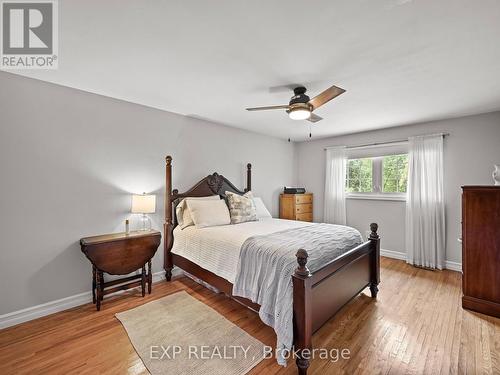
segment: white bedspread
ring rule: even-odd
[[[194,225],[181,230],[179,226],[174,229],[174,243],[172,252],[181,256],[195,263],[232,283],[235,282],[241,248],[243,244],[249,237],[274,233],[289,229],[302,227],[314,224],[305,222],[268,218],[257,221],[241,223],[241,224],[219,226],[197,229]]]
[[[286,365],[286,353],[292,349],[293,337],[293,290],[292,275],[297,267],[297,260],[295,255],[298,249],[305,249],[308,253],[308,267],[312,271],[333,260],[362,243],[362,237],[356,229],[347,226],[328,224],[316,224],[258,236],[254,236],[245,241],[241,250],[237,275],[233,288],[233,295],[247,298],[260,305],[259,315],[262,321],[273,328],[277,335],[277,358],[279,364]]]

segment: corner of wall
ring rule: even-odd
[[[293,159],[293,163],[292,167],[293,169],[292,173],[293,181],[294,185],[298,186],[300,184],[300,180],[299,175],[300,177],[300,173],[299,150],[299,143],[297,142],[291,142],[292,146]]]

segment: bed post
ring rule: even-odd
[[[306,265],[308,256],[307,250],[299,249],[296,254],[298,266],[295,272],[292,276],[293,282],[293,309],[294,331],[294,348],[297,354],[296,364],[300,375],[306,375],[310,362],[312,354],[312,293],[311,274]]]
[[[251,163],[248,163],[247,166],[247,185],[245,191],[245,192],[250,191],[251,191],[251,170],[252,166]]]
[[[164,234],[164,269],[167,282],[171,280],[172,274],[173,263],[171,253],[170,251],[172,247],[173,243],[173,227],[172,204],[172,166],[171,168],[172,157],[167,155],[166,160],[166,175],[165,198],[165,211]]]
[[[370,258],[370,271],[371,275],[370,286],[370,290],[372,298],[376,298],[378,291],[378,285],[380,281],[380,238],[377,233],[378,227],[378,223],[371,223],[370,228],[371,232],[369,238],[371,245],[372,250]]]

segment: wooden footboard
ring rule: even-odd
[[[294,346],[298,355],[296,362],[300,374],[306,374],[310,363],[312,351],[312,334],[316,331],[349,301],[355,297],[369,285],[372,297],[376,299],[380,277],[380,239],[377,233],[378,226],[375,222],[370,225],[371,232],[369,240],[311,273],[307,266],[308,251],[300,248],[296,254],[298,266],[293,277],[294,340]]]

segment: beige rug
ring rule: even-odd
[[[264,351],[264,345],[211,308],[182,291],[116,315],[123,325],[136,351],[151,374],[200,374],[207,375],[211,374],[232,375],[244,374],[248,372],[263,359]]]

